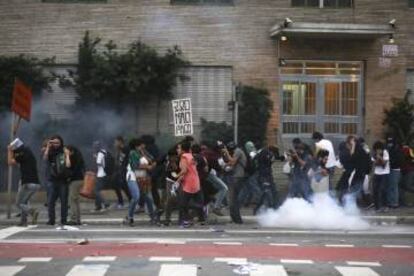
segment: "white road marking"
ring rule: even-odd
[[[355,246],[351,244],[326,244],[325,247],[330,247],[345,248],[352,248]]]
[[[158,275],[161,276],[196,276],[197,274],[197,266],[195,265],[181,265],[163,264]]]
[[[13,276],[25,268],[25,266],[0,266],[0,275],[3,276]]]
[[[382,245],[382,247],[387,248],[412,248],[412,246],[408,245]]]
[[[107,262],[114,261],[116,260],[116,256],[88,256],[83,259],[83,262]]]
[[[281,259],[280,261],[281,263],[292,264],[312,264],[315,263],[311,260],[304,260],[288,259]]]
[[[271,243],[268,245],[273,246],[289,247],[295,247],[299,246],[298,244],[290,243]]]
[[[0,240],[2,240],[17,233],[25,231],[35,227],[37,226],[20,227],[16,226],[11,226],[13,227],[8,227],[0,230]]]
[[[18,260],[18,262],[49,262],[53,259],[50,257],[23,257]]]
[[[242,243],[240,242],[214,242],[215,245],[242,245]]]
[[[153,256],[155,257],[151,257],[150,256],[149,261],[156,262],[180,262],[182,261],[182,257],[165,257]]]
[[[177,239],[159,239],[155,241],[157,242],[155,243],[162,244],[186,244],[186,241]]]
[[[335,267],[342,276],[356,276],[354,275],[363,276],[378,276],[380,275],[371,269],[372,268],[366,267],[344,267],[339,266]]]
[[[222,262],[236,264],[246,264],[247,262],[247,258],[236,258],[220,257],[216,257],[218,258],[214,258],[213,262]]]
[[[382,265],[378,262],[367,262],[351,261],[347,261],[346,263],[351,266],[374,266],[378,267]]]
[[[104,276],[108,269],[109,269],[109,265],[105,264],[100,264],[98,265],[76,265],[65,275],[68,276]]]
[[[250,272],[250,276],[288,276],[287,272],[286,271],[283,266],[279,265],[259,265],[257,269]]]

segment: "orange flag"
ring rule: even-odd
[[[32,100],[32,89],[20,80],[16,79],[13,91],[12,107],[12,111],[27,121],[30,121],[31,114]]]

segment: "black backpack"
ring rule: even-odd
[[[114,174],[115,168],[115,160],[111,153],[106,151],[100,151],[103,155],[104,153],[104,164],[105,162],[104,169],[105,173],[107,176],[111,176]]]

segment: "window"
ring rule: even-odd
[[[410,8],[414,8],[414,0],[408,0],[408,5]]]
[[[171,0],[171,4],[175,4],[180,5],[180,4],[187,5],[233,5],[233,0]]]
[[[353,6],[353,0],[292,0],[292,7],[310,7],[329,8],[352,8]],[[414,0],[409,0],[413,3]]]
[[[105,3],[108,1],[106,0],[42,0],[43,3]]]

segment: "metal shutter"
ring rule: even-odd
[[[42,111],[50,115],[52,119],[66,119],[71,116],[69,110],[68,112],[68,107],[74,104],[77,96],[73,88],[64,87],[66,88],[60,87],[58,79],[54,81],[54,82],[50,84],[51,88],[51,91],[44,91],[41,101],[42,103]],[[61,75],[67,75],[69,69],[72,70],[76,67],[73,66],[55,66],[45,69],[49,71]]]
[[[195,66],[184,68],[183,72],[188,78],[184,80],[177,80],[177,84],[173,91],[174,98],[185,98],[190,97],[192,101],[194,129],[194,134],[197,138],[201,130],[201,118],[211,121],[220,122],[224,121],[230,124],[232,120],[232,114],[228,109],[228,103],[232,98],[232,92],[233,88],[232,81],[232,67]],[[156,133],[156,104],[154,101],[139,104],[137,115],[137,130],[138,134],[151,133]],[[160,127],[161,133],[173,134],[173,123],[171,102],[162,102],[161,108],[160,121]]]

